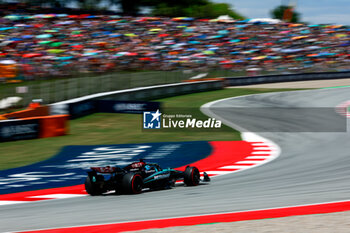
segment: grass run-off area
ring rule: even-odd
[[[209,132],[185,130],[168,131],[164,130],[159,131],[153,130],[150,132],[142,130],[142,124],[141,115],[137,114],[96,113],[92,115],[86,116],[69,122],[69,135],[57,137],[0,143],[0,170],[12,168],[27,165],[44,160],[53,156],[64,146],[71,145],[89,145],[139,143],[182,141],[198,141],[203,140],[207,141],[218,140],[240,140],[240,133],[232,129],[228,129],[218,132]],[[156,100],[163,102],[163,106],[171,108],[176,107],[195,109],[200,114],[199,107],[208,102],[224,98],[252,94],[268,92],[284,91],[287,89],[258,89],[236,88],[232,88],[215,91],[197,93]]]

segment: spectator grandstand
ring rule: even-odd
[[[215,69],[226,69],[236,71],[246,70],[250,68],[257,68],[266,71],[280,71],[284,72],[303,71],[310,71],[349,70],[350,48],[350,27],[341,25],[314,25],[296,24],[263,20],[251,20],[237,21],[225,18],[217,19],[197,19],[182,17],[177,18],[147,17],[135,17],[111,15],[100,15],[82,14],[78,15],[58,14],[30,14],[21,12],[4,15],[0,20],[0,63],[7,65],[16,64],[16,75],[26,80],[30,80],[36,77],[68,76],[80,73],[101,73],[113,71],[134,70],[174,70],[183,68],[196,70]]]

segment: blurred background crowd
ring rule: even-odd
[[[225,69],[236,71],[251,69],[266,71],[276,71],[280,70],[284,72],[303,71],[331,71],[350,70],[350,27],[341,25],[310,25],[299,23],[286,23],[279,20],[263,19],[235,20],[228,16],[222,16],[215,19],[197,19],[189,17],[155,17],[79,14],[33,14],[25,11],[5,14],[0,19],[0,65],[8,67],[0,75],[3,79],[6,72],[15,71],[16,75],[28,81],[36,77],[63,76],[70,76],[79,73],[102,73],[114,71],[161,70],[193,69],[199,71],[209,69]]]

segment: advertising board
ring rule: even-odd
[[[12,141],[16,140],[31,139],[38,138],[39,136],[39,132],[40,128],[39,125],[39,120],[37,119],[31,119],[29,120],[9,120],[1,121],[0,124],[0,142]]]

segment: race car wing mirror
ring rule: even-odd
[[[206,182],[210,182],[210,178],[208,174],[205,172],[203,172],[203,181]]]

